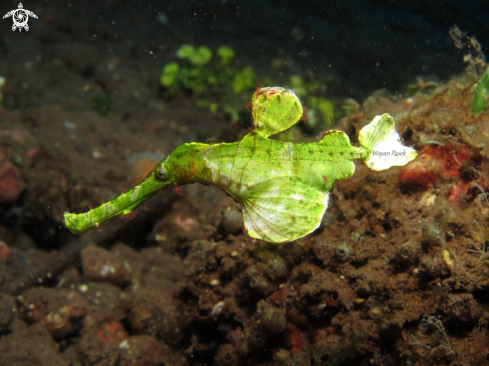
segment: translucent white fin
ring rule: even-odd
[[[362,128],[359,134],[359,139],[360,145],[366,149],[369,153],[365,161],[366,165],[373,170],[377,171],[386,170],[393,166],[403,166],[416,158],[417,152],[412,148],[404,146],[401,141],[399,134],[396,132],[394,119],[390,114],[385,114],[376,116],[371,123]]]

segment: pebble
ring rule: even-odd
[[[20,170],[8,159],[6,152],[2,149],[0,149],[0,203],[8,203],[15,202],[19,197],[25,187]]]
[[[11,249],[9,253],[8,258],[6,262],[6,269],[5,278],[7,282],[11,281],[24,275],[29,270],[30,264],[29,260],[25,254],[21,251],[13,249]]]
[[[109,282],[115,285],[123,285],[128,283],[131,278],[130,266],[126,264],[123,260],[114,254],[102,248],[92,245],[90,245],[82,251],[81,257],[82,261],[83,273],[89,280],[96,281],[102,281]]]
[[[120,343],[124,341],[128,336],[128,335],[123,326],[122,323],[115,321],[105,321],[101,326],[97,333],[97,335],[101,342],[105,344],[114,343]]]
[[[0,260],[4,260],[2,261],[5,262],[9,259],[8,258],[10,251],[8,245],[4,242],[0,240]]]
[[[51,365],[55,366],[68,365],[77,365],[77,363],[69,359],[65,354],[60,352],[60,344],[54,341],[45,326],[37,323],[28,326],[22,320],[14,318],[9,328],[9,334],[4,336],[0,337],[0,365]]]
[[[163,356],[159,342],[153,337],[146,335],[134,335],[136,336],[131,336],[123,341],[119,345],[119,354],[118,365],[123,366],[156,366],[166,364],[166,362],[162,363]]]
[[[66,289],[56,290],[52,288],[42,287],[37,287],[24,292],[22,296],[18,298],[19,302],[19,307],[24,319],[30,322],[40,323],[46,327],[55,338],[62,338],[72,334],[80,330],[82,323],[80,319],[84,317],[88,311],[88,305],[84,298],[76,292]]]
[[[228,208],[222,211],[222,225],[224,229],[227,233],[236,235],[243,232],[243,222],[242,213],[236,209],[232,207],[228,207]]]
[[[165,301],[157,301],[157,299],[151,299],[149,296],[146,301],[135,306],[131,310],[127,319],[128,322],[132,330],[137,333],[150,335],[162,340],[169,345],[174,345],[179,343],[182,338],[182,334],[176,310],[172,304]]]
[[[221,302],[216,303],[213,307],[211,314],[214,316],[219,315],[224,307],[225,303],[224,301],[219,301]]]
[[[214,279],[210,280],[210,285],[212,286],[216,286],[220,284],[220,283],[219,279]]]
[[[263,326],[273,332],[278,333],[284,332],[287,326],[287,321],[285,313],[282,309],[269,305],[266,301],[262,300],[257,304],[257,311],[260,315],[261,323],[262,321]]]
[[[273,280],[281,279],[282,278],[288,275],[288,267],[286,261],[282,258],[277,256],[269,261],[267,264],[266,271],[269,277]]]

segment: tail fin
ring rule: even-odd
[[[359,134],[359,140],[360,144],[368,153],[365,162],[368,167],[376,171],[386,170],[393,166],[403,166],[416,158],[417,152],[412,148],[402,145],[400,137],[396,131],[394,119],[390,114],[386,114],[376,116],[371,123],[362,128]]]

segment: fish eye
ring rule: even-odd
[[[159,180],[167,180],[168,178],[168,170],[164,162],[162,162],[156,172],[156,178]]]

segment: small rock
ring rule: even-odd
[[[0,240],[0,260],[3,260],[5,263],[7,260],[10,252],[9,248],[6,243]]]
[[[0,337],[0,365],[37,365],[66,366],[73,365],[70,359],[65,355],[60,353],[59,344],[53,340],[47,329],[43,325],[36,323],[28,327],[24,322],[19,319],[13,319],[11,326],[11,332],[8,336]]]
[[[121,288],[110,283],[91,283],[89,284],[80,284],[77,289],[87,302],[91,304],[90,316],[84,318],[84,326],[91,326],[100,324],[106,320],[115,321],[120,321],[125,317],[131,305],[131,296],[120,289]]]
[[[131,166],[131,184],[136,185],[142,182],[154,168],[155,166],[164,156],[160,153],[154,153],[147,151],[135,154],[134,154],[128,159]]]
[[[242,213],[237,210],[237,209],[233,207],[229,207],[221,211],[222,217],[222,224],[224,229],[227,233],[235,235],[243,232],[243,220]]]
[[[0,149],[0,203],[8,203],[16,201],[19,197],[25,187],[21,174],[19,170],[8,158],[5,151],[2,149]]]
[[[78,351],[81,356],[84,365],[121,365],[118,361],[120,352],[119,345],[127,339],[128,335],[121,322],[111,320],[107,320],[100,323],[88,324],[84,321],[84,326],[80,333],[81,335],[77,344]],[[100,359],[98,355],[104,355],[104,362],[99,363]]]
[[[182,333],[178,321],[179,321],[175,307],[171,303],[159,302],[154,299],[148,299],[148,302],[138,304],[132,308],[127,319],[132,329],[138,333],[141,333],[157,337],[158,339],[162,339],[169,344],[176,344],[180,342],[182,338]]]
[[[5,281],[8,282],[20,277],[24,275],[29,270],[30,264],[29,260],[25,254],[21,251],[13,249],[11,249],[6,263]]]
[[[484,313],[483,309],[474,298],[472,294],[452,294],[443,302],[442,307],[443,311],[449,315],[451,321],[457,324],[476,324]]]
[[[0,334],[7,331],[9,325],[14,318],[17,313],[17,311],[14,299],[10,295],[0,293]]]
[[[2,285],[4,281],[6,268],[4,267],[6,267],[4,262],[2,261],[0,261],[0,285]]]
[[[131,277],[130,268],[125,262],[111,252],[99,247],[91,245],[82,251],[81,258],[84,275],[89,279],[95,281],[106,281],[116,285],[123,285],[129,282]]]
[[[156,366],[166,364],[166,360],[162,362],[164,356],[161,350],[161,346],[155,338],[147,335],[136,335],[128,338],[119,344],[119,354],[118,365],[123,366]]]
[[[116,343],[118,344],[123,341],[128,337],[128,333],[124,329],[123,325],[119,322],[115,321],[108,321],[103,323],[97,333],[97,335],[100,341],[105,344],[110,343]]]
[[[62,272],[57,278],[57,287],[60,288],[69,288],[71,285],[76,286],[79,280],[80,276],[79,270],[75,268],[71,267]]]
[[[219,348],[216,357],[216,364],[219,366],[228,366],[237,365],[242,362],[239,352],[237,352],[236,347],[228,343],[222,343]]]
[[[201,225],[199,217],[195,214],[195,209],[189,204],[184,201],[179,201],[172,206],[172,210],[178,214],[173,213],[165,216],[155,224],[153,236],[155,240],[165,253],[178,254],[183,258],[188,250],[188,243],[194,240],[201,239],[203,236],[202,232],[203,228]]]
[[[275,351],[274,350],[273,358],[278,365],[285,365],[290,362],[291,356],[289,351],[284,349],[279,349]]]
[[[287,326],[287,322],[284,310],[267,304],[263,299],[257,305],[257,311],[260,315],[261,323],[262,321],[263,326],[273,332],[278,333],[284,332]]]
[[[161,287],[162,281],[170,281],[174,284],[183,278],[183,266],[182,262],[178,256],[168,254],[161,250],[161,248],[155,247],[151,247],[142,250],[141,253],[139,264],[143,265],[143,274],[146,282],[153,282],[148,277],[153,277],[155,281],[159,281]]]
[[[81,320],[87,313],[88,307],[86,302],[81,295],[73,291],[66,289],[56,290],[51,288],[39,287],[28,290],[19,298],[21,312],[24,318],[31,322],[36,322],[44,325],[55,338],[61,338],[71,334],[79,330],[82,326]]]
[[[266,266],[262,263],[258,263],[247,268],[244,272],[245,278],[249,279],[249,284],[252,289],[254,289],[263,295],[267,296],[274,292],[278,288],[265,276],[266,270]]]
[[[278,256],[277,256],[273,258],[267,263],[266,271],[271,280],[275,281],[287,276],[288,272],[288,267],[286,261],[282,258]]]

